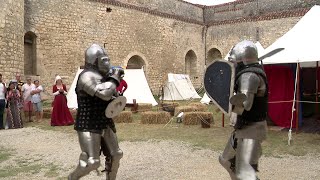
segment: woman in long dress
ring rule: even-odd
[[[67,97],[66,99],[67,90],[66,86],[62,83],[62,80],[60,76],[57,76],[55,79],[55,85],[53,85],[53,96],[54,94],[53,108],[51,116],[51,126],[63,126],[70,125],[74,124],[74,120],[67,106]]]
[[[8,126],[9,129],[22,128],[23,126],[22,120],[21,117],[19,105],[21,97],[21,95],[18,88],[17,90],[16,87],[17,82],[15,81],[10,81],[6,96],[7,100],[7,115],[6,119]]]

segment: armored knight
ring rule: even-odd
[[[245,40],[235,45],[229,55],[229,61],[233,62],[236,69],[234,91],[235,95],[230,98],[230,102],[233,106],[233,111],[231,116],[231,120],[233,119],[235,129],[230,138],[222,154],[219,158],[219,161],[223,167],[227,170],[232,180],[254,180],[258,179],[256,172],[258,169],[258,161],[262,153],[261,145],[262,141],[266,139],[267,127],[266,120],[268,104],[268,86],[265,72],[259,63],[257,49],[253,42]]]
[[[103,48],[96,44],[94,44],[85,51],[85,65],[84,69],[80,74],[77,82],[76,89],[78,104],[78,109],[76,117],[75,128],[74,128],[77,132],[82,153],[81,151],[78,167],[68,176],[68,180],[76,180],[86,175],[93,170],[96,170],[100,165],[100,154],[101,140],[104,143],[103,150],[108,152],[111,157],[110,159],[111,163],[105,163],[112,167],[106,167],[106,179],[110,179],[112,180],[116,179],[116,175],[119,167],[119,162],[123,155],[122,151],[119,147],[114,123],[112,119],[106,117],[105,110],[108,106],[116,94],[116,88],[119,84],[120,76],[123,70],[117,69],[113,70],[114,72],[110,74],[110,61],[108,56]]]

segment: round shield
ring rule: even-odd
[[[126,104],[127,98],[123,96],[120,96],[118,97],[113,100],[109,104],[105,111],[105,114],[107,118],[113,118],[118,115],[120,114],[120,113],[124,108]]]

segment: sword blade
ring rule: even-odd
[[[259,61],[261,61],[266,58],[269,57],[270,57],[280,52],[286,48],[277,48],[267,53],[259,58]]]

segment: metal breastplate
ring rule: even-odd
[[[105,110],[108,105],[110,101],[105,101],[95,96],[91,96],[84,91],[78,89],[80,88],[76,87],[77,98],[78,104],[78,108],[76,118],[75,126],[75,130],[83,131],[98,132],[108,127],[114,127],[114,124],[112,119],[105,116]]]
[[[256,122],[263,121],[266,119],[268,111],[268,85],[266,76],[263,70],[262,69],[261,65],[255,65],[252,67],[248,67],[237,73],[236,78],[236,82],[238,81],[237,80],[243,73],[250,72],[256,73],[263,81],[263,85],[265,89],[258,89],[257,95],[256,93],[254,99],[252,106],[252,107],[249,112],[245,110],[242,115],[239,115],[238,118],[243,119],[241,120],[245,122],[245,124],[249,124],[251,122]],[[237,90],[237,84],[234,89]]]

